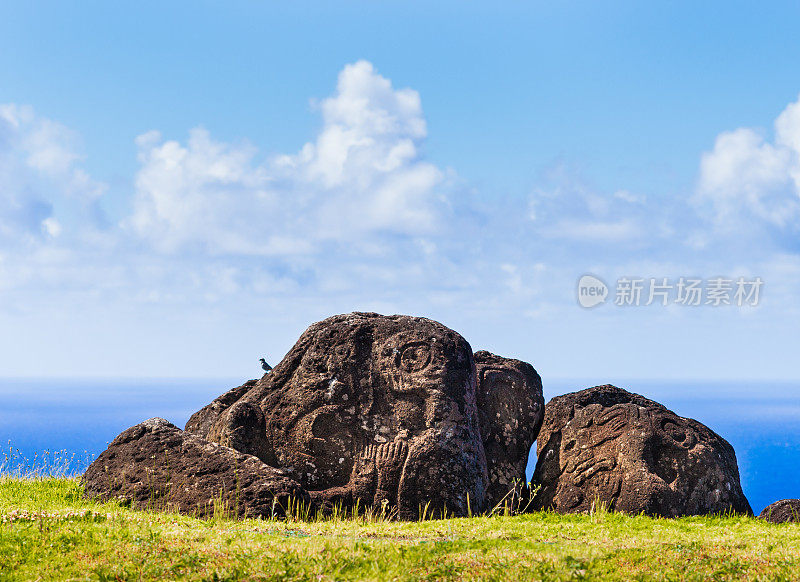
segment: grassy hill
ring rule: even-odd
[[[572,580],[576,579],[737,580],[741,579],[794,580],[800,579],[800,524],[772,525],[753,518],[726,516],[670,520],[628,516],[600,511],[587,515],[562,516],[550,513],[426,521],[410,523],[361,518],[300,520],[234,520],[222,516],[206,521],[170,513],[134,511],[109,502],[104,504],[83,500],[77,479],[0,477],[0,580],[25,579],[129,580],[158,579],[224,580],[248,579],[293,580]]]

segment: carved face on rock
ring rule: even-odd
[[[541,380],[531,365],[518,360],[501,357],[486,351],[479,351],[474,354],[478,381],[477,394],[481,433],[486,455],[489,480],[488,505],[492,507],[501,501],[516,484],[524,484],[526,480],[525,473],[530,449],[538,434],[544,415],[544,405]]]
[[[392,505],[411,506],[418,495],[448,496],[447,491],[459,491],[453,496],[463,498],[469,491],[473,505],[482,502],[486,472],[476,415],[474,366],[470,346],[461,336],[438,323],[422,318],[368,314],[352,314],[333,317],[310,327],[280,364],[245,395],[244,400],[257,404],[264,412],[268,445],[267,462],[283,468],[311,491],[327,491],[328,498],[355,496],[370,504],[385,499]]]
[[[597,500],[619,511],[668,516],[708,513],[732,508],[738,511],[750,511],[741,489],[735,457],[730,444],[697,421],[680,417],[658,404],[614,387],[603,386],[555,399],[550,403],[540,437],[535,481],[541,487],[533,503],[539,508],[551,507],[562,512],[588,511]]]

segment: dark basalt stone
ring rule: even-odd
[[[526,468],[531,447],[539,432],[544,416],[544,403],[541,380],[535,369],[529,364],[519,360],[501,357],[486,351],[479,351],[474,354],[477,376],[477,403],[480,426],[487,464],[489,483],[487,494],[487,507],[492,508],[507,499],[510,491],[517,485],[519,494],[526,495]]]
[[[533,481],[539,487],[532,504],[533,509],[551,509],[563,513],[588,511],[598,501],[617,511],[670,517],[708,514],[730,511],[753,514],[741,488],[736,458],[733,448],[727,441],[699,422],[680,417],[656,402],[607,384],[554,398],[545,407],[545,415],[537,446],[538,459]]]
[[[242,516],[282,516],[291,498],[298,502],[310,503],[310,498],[298,483],[254,456],[208,441],[195,434],[183,431],[161,418],[153,418],[128,429],[115,438],[108,448],[89,466],[82,479],[86,496],[107,499],[115,499],[139,508],[172,509],[201,517],[212,515],[218,502],[223,502],[229,511]]]
[[[231,389],[221,395],[199,411],[192,415],[186,425],[185,430],[201,434],[208,434],[221,415],[229,408],[238,401],[258,382],[257,378],[246,382],[240,386]]]
[[[800,522],[800,499],[783,499],[775,502],[769,505],[759,514],[758,518],[774,523]]]
[[[469,343],[456,332],[430,319],[397,315],[388,317],[372,313],[355,313],[330,317],[309,327],[281,362],[255,383],[228,392],[194,415],[187,424],[187,430],[255,456],[272,466],[279,467],[308,490],[315,501],[324,506],[335,503],[395,506],[401,518],[416,519],[422,505],[430,512],[460,515],[481,511],[486,506],[487,468],[477,414],[475,365]],[[493,434],[501,434],[506,429],[493,426]]]

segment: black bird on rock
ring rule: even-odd
[[[272,366],[271,366],[266,362],[264,358],[260,359],[262,369],[267,373],[271,371],[272,370]]]

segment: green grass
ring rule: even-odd
[[[351,517],[302,521],[212,519],[202,520],[176,514],[136,511],[111,503],[99,503],[84,499],[76,478],[28,477],[0,477],[0,580],[25,579],[129,580],[158,579],[224,580],[248,579],[293,580],[582,580],[586,579],[727,580],[751,579],[796,580],[800,575],[800,524],[774,525],[751,518],[727,516],[670,520],[628,516],[600,511],[590,515],[561,516],[550,513],[426,521],[410,523]]]

